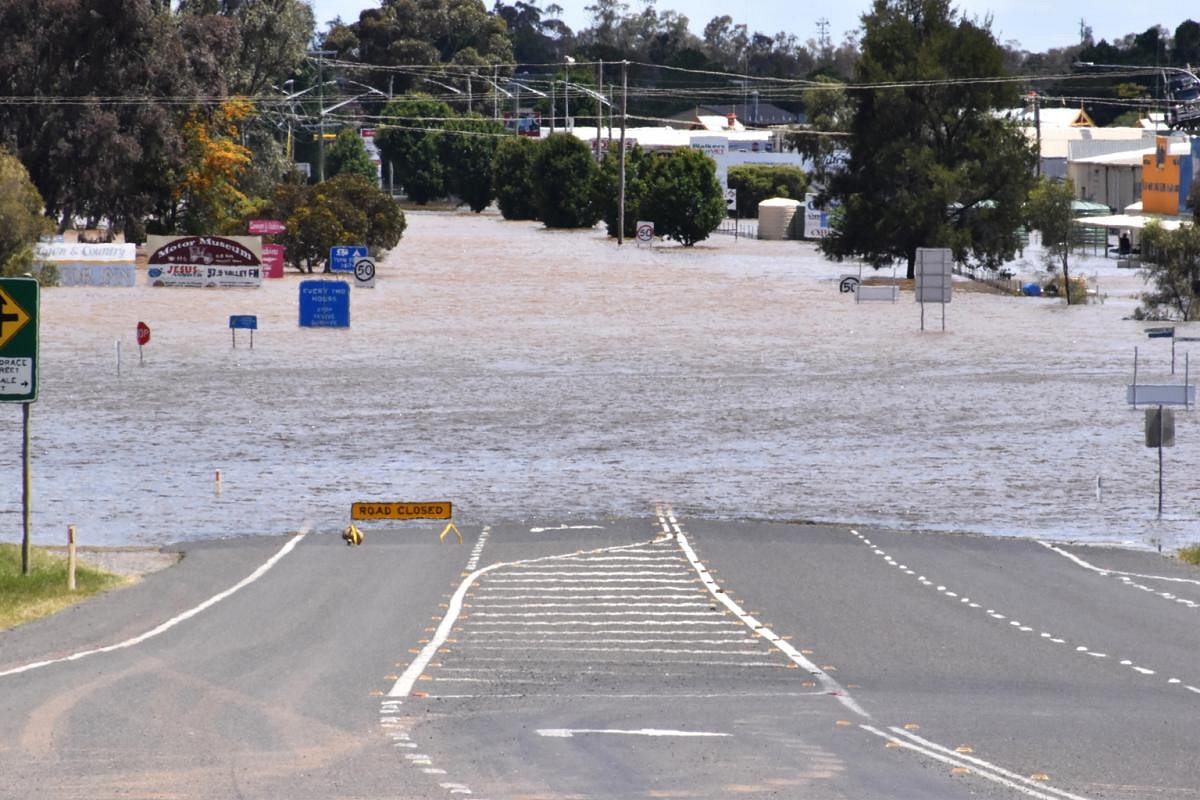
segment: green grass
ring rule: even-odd
[[[35,548],[31,552],[31,573],[28,577],[21,574],[21,547],[13,544],[0,544],[0,631],[52,614],[94,594],[129,583],[127,578],[77,563],[76,576],[77,589],[73,593],[67,590],[67,564],[65,555],[49,553]]]
[[[1200,545],[1190,545],[1179,549],[1178,556],[1183,562],[1193,565],[1200,565]]]

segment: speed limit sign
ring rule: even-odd
[[[363,257],[356,260],[354,267],[355,285],[364,288],[374,288],[374,282],[376,270],[375,263],[372,257]]]
[[[654,223],[650,221],[638,221],[636,224],[636,237],[638,245],[648,244],[652,245],[654,234]]]

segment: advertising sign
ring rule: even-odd
[[[148,281],[151,286],[222,287],[259,287],[262,281],[261,240],[257,237],[185,236],[181,237],[151,236],[147,238],[148,264]]]
[[[808,193],[805,198],[804,209],[804,238],[809,239],[823,238],[831,232],[830,217],[832,209],[818,205],[816,193]]]
[[[270,279],[278,279],[283,278],[285,258],[285,246],[276,244],[262,244],[262,253],[263,277]]]
[[[299,326],[304,327],[322,327],[349,328],[350,284],[341,280],[307,280],[300,283],[299,292]]]
[[[37,244],[35,250],[35,260],[55,268],[59,277],[58,283],[62,286],[122,286],[133,287],[136,283],[136,245],[122,243],[100,244],[56,242]]]

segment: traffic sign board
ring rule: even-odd
[[[369,257],[365,257],[357,260],[354,267],[355,285],[361,288],[374,288],[374,282],[376,271],[375,260]]]
[[[449,501],[439,502],[357,502],[352,505],[351,518],[355,520],[384,519],[406,520],[411,519],[450,519],[452,515],[452,507]]]
[[[151,332],[149,327],[146,323],[139,321],[136,328],[136,332],[137,342],[139,346],[147,345],[151,337]]]
[[[0,282],[0,402],[32,402],[37,399],[37,380],[39,285],[36,280],[29,278],[2,278]]]
[[[354,246],[344,245],[339,245],[330,248],[329,269],[333,272],[355,272],[355,266],[358,260],[370,256],[367,246],[358,245]]]

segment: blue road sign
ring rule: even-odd
[[[344,328],[349,327],[350,284],[341,280],[307,280],[300,283],[299,296],[299,326],[304,327],[325,327]]]
[[[368,257],[369,253],[367,246],[338,245],[330,248],[329,267],[332,272],[355,272],[355,264],[360,259]]]
[[[229,329],[244,329],[257,330],[257,317],[254,315],[231,315],[229,318]]]

